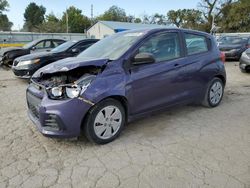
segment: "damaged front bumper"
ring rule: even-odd
[[[31,83],[27,90],[26,97],[27,95],[28,113],[30,118],[37,127],[40,132],[44,135],[49,137],[68,138],[76,137],[80,135],[81,131],[81,127],[85,116],[91,107],[91,106],[95,104],[81,97],[72,99],[59,100],[55,100],[49,99],[47,95],[43,89],[39,86],[35,86]]]

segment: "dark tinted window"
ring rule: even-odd
[[[167,33],[158,35],[152,37],[142,45],[139,49],[139,53],[149,53],[153,54],[156,60],[156,62],[165,61],[173,59],[180,57],[180,45],[178,35],[177,33]]]
[[[76,46],[76,47],[81,53],[83,51],[95,43],[96,42],[88,42],[90,43],[83,42],[85,43],[81,43]]]
[[[60,45],[52,50],[52,52],[59,53],[57,52],[62,52],[67,50],[77,43],[77,41],[68,41],[66,42],[61,45]]]
[[[208,51],[208,47],[206,37],[199,35],[189,34],[185,34],[185,38],[187,50],[188,55],[190,55],[204,52]]]
[[[56,47],[64,43],[66,41],[58,40],[54,40],[53,43],[55,46]]]

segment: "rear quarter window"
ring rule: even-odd
[[[208,51],[208,47],[207,38],[205,36],[194,34],[189,34],[185,33],[184,35],[186,43],[187,53],[189,55],[197,54],[201,53],[206,52]]]

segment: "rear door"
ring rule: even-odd
[[[186,75],[183,75],[184,78],[188,87],[189,94],[188,94],[190,98],[197,99],[199,99],[196,97],[202,97],[201,94],[202,89],[207,86],[205,85],[204,84],[204,77],[206,77],[210,70],[205,67],[211,67],[211,71],[214,71],[214,67],[217,65],[214,63],[214,66],[206,66],[211,64],[213,61],[215,62],[214,58],[216,58],[211,55],[212,54],[210,49],[211,47],[211,43],[210,39],[203,35],[201,35],[194,33],[184,32],[183,34],[184,38],[184,42],[186,47],[186,61],[184,62],[184,66],[186,69]]]

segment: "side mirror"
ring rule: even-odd
[[[133,65],[147,64],[154,63],[155,63],[155,59],[153,55],[154,54],[148,53],[140,53],[136,55],[133,59]]]
[[[31,50],[34,50],[32,51],[36,50],[36,46],[32,46]]]
[[[79,53],[80,52],[79,49],[75,48],[74,48],[70,51],[73,53]]]

